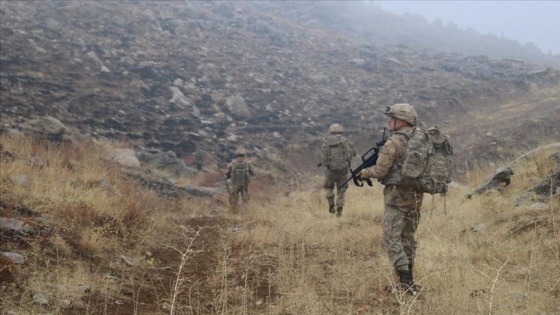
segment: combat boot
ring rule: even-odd
[[[414,296],[418,294],[420,292],[419,291],[417,287],[414,283],[412,270],[398,270],[397,272],[399,276],[399,289]]]
[[[336,211],[336,215],[337,217],[341,217],[342,216],[343,208],[341,207],[337,207]]]
[[[336,213],[335,212],[334,197],[329,197],[328,200],[329,208],[329,212],[332,214]]]

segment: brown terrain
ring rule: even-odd
[[[316,20],[279,13],[252,2],[92,1],[2,1],[0,8],[1,33],[0,74],[1,132],[26,131],[27,123],[39,117],[53,116],[75,132],[98,140],[111,139],[134,149],[172,150],[201,176],[213,174],[227,163],[236,147],[244,146],[261,171],[274,175],[261,177],[251,188],[263,205],[274,197],[262,187],[278,183],[288,195],[301,187],[289,180],[310,174],[315,167],[320,140],[332,122],[340,122],[362,153],[377,141],[385,124],[384,106],[400,102],[413,103],[424,123],[439,125],[452,138],[458,175],[478,164],[499,163],[511,155],[537,146],[543,142],[560,139],[560,70],[515,59],[494,60],[485,56],[472,56],[401,45],[373,45],[362,37],[320,27]],[[237,227],[250,230],[250,224],[264,224],[264,218],[248,223],[234,216],[178,216],[179,202],[169,201],[169,220],[186,231],[164,230],[156,235],[167,244],[190,244],[184,253],[171,246],[153,246],[145,258],[157,257],[157,266],[165,269],[147,268],[128,273],[83,252],[75,240],[75,231],[60,229],[60,237],[66,240],[75,254],[69,258],[84,261],[99,274],[118,275],[128,288],[115,294],[118,303],[107,303],[107,295],[95,290],[83,301],[91,314],[148,314],[171,313],[162,304],[174,289],[182,255],[202,250],[205,254],[189,257],[182,277],[192,290],[177,297],[184,305],[198,301],[180,314],[227,313],[227,307],[245,305],[238,292],[224,298],[215,291],[226,286],[251,288],[256,309],[281,298],[280,288],[271,280],[280,270],[277,244],[258,245],[257,236],[234,237]],[[2,217],[32,218],[42,211],[23,207],[0,187]],[[49,239],[51,230],[35,235],[43,251],[30,256],[45,270],[58,257],[58,250]],[[335,264],[316,255],[313,247],[298,248],[299,244],[286,244],[279,252],[302,261],[316,261],[324,271]],[[4,232],[1,246],[22,250],[34,248],[27,239]],[[0,259],[0,284],[14,283],[17,272],[10,263]],[[385,307],[386,300],[357,301],[353,305],[367,307]],[[221,260],[230,262],[225,280],[218,275]],[[63,314],[86,314],[78,306],[67,309]],[[99,216],[91,221],[104,227],[111,221]],[[369,251],[357,260],[375,258],[381,254]],[[202,208],[206,201],[196,200],[188,209]],[[225,238],[229,241],[227,254],[220,255]],[[354,255],[360,245],[343,249]],[[212,202],[223,206],[224,201],[214,196]],[[101,183],[84,183],[100,190]],[[0,292],[20,292],[14,287]],[[24,294],[13,299],[25,300]]]

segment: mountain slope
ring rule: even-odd
[[[357,37],[317,26],[304,19],[298,22],[249,2],[2,2],[1,13],[2,32],[0,64],[2,119],[3,128],[17,128],[21,123],[38,115],[51,115],[85,133],[115,139],[126,139],[135,145],[172,150],[184,157],[204,150],[223,163],[231,150],[240,145],[250,148],[251,153],[282,150],[289,143],[314,143],[333,120],[342,123],[364,150],[383,126],[385,119],[381,112],[385,105],[400,102],[411,102],[428,124],[446,122],[454,126],[457,134],[470,131],[466,114],[559,87],[560,75],[558,71],[513,60],[492,60],[484,56],[470,57],[402,46],[374,46]],[[532,118],[530,110],[523,119]]]

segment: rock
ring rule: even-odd
[[[189,110],[191,115],[195,116],[196,117],[200,117],[200,112],[197,107],[190,102],[184,94],[180,91],[179,87],[175,86],[170,86],[172,87],[169,87],[173,94],[171,100],[170,98],[169,103],[175,104],[177,106],[181,109],[184,110]]]
[[[25,257],[22,255],[17,253],[9,252],[0,252],[0,255],[5,257],[11,260],[13,263],[18,264],[24,264],[25,262]]]
[[[49,302],[47,298],[42,294],[35,294],[33,297],[33,303],[38,304],[44,306],[48,306],[49,304]]]
[[[122,165],[131,167],[140,168],[140,162],[136,156],[134,150],[130,149],[117,148],[110,151],[106,158],[106,159],[112,161],[116,162]]]
[[[62,136],[70,130],[57,119],[53,117],[49,116],[45,116],[37,119],[31,120],[26,123],[22,124],[21,127],[24,132],[30,132],[36,136],[44,136],[53,141],[62,141]]]
[[[472,230],[476,232],[480,232],[482,229],[486,227],[487,226],[483,223],[479,223],[481,224],[478,224],[474,226],[473,226]]]
[[[17,219],[13,218],[0,218],[0,228],[1,230],[10,231],[17,233],[24,234],[33,234],[35,233],[35,229],[31,226]]]
[[[178,78],[173,81],[173,85],[177,87],[182,87],[184,83],[182,82],[184,81],[179,78]]]
[[[467,197],[470,198],[476,194],[480,194],[486,191],[491,190],[495,190],[502,191],[505,187],[509,186],[511,181],[511,176],[515,174],[510,167],[501,167],[495,171],[495,173],[476,189],[468,194]]]
[[[176,176],[194,176],[199,173],[197,170],[187,167],[182,159],[178,158],[175,152],[169,151],[164,152],[157,150],[143,150],[136,153],[137,158],[141,161],[147,163],[156,168],[170,173]]]
[[[245,101],[241,96],[236,95],[234,96],[228,97],[226,100],[226,104],[225,104],[231,114],[239,118],[250,118],[251,116],[251,112],[250,114],[249,108]]]

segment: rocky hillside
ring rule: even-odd
[[[3,1],[0,8],[1,33],[0,80],[1,123],[3,129],[18,129],[25,122],[39,116],[50,115],[83,133],[105,138],[125,139],[135,145],[173,151],[184,158],[201,153],[224,162],[235,146],[246,146],[252,154],[283,152],[297,165],[308,166],[314,163],[313,149],[321,135],[333,121],[341,122],[357,142],[360,151],[365,150],[384,125],[385,119],[381,112],[385,105],[397,102],[410,102],[416,106],[421,116],[428,124],[446,122],[454,137],[478,143],[482,137],[488,146],[484,150],[497,151],[490,136],[500,133],[511,136],[513,124],[529,121],[553,134],[558,135],[560,71],[515,60],[495,60],[481,56],[472,57],[404,46],[375,46],[361,38],[332,28],[327,29],[303,17],[294,20],[267,7],[248,2],[159,2],[137,1],[99,2],[95,1],[57,2]],[[489,130],[472,129],[475,117],[490,118],[483,112],[496,110],[519,99],[529,99],[531,105],[514,120],[501,121],[499,125],[490,124]],[[467,142],[459,141],[458,155],[474,152]],[[215,165],[215,159],[205,159],[203,163]],[[537,105],[544,99],[548,99],[546,107]]]

